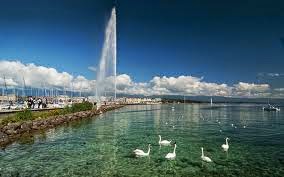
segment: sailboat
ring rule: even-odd
[[[4,84],[4,88],[2,88],[2,94],[3,100],[1,101],[0,110],[7,110],[11,108],[11,106],[9,102],[8,90],[6,80],[5,75],[3,76]]]
[[[263,109],[265,111],[280,111],[280,108],[274,106],[270,104],[266,105],[268,106],[263,106],[262,110]]]
[[[263,110],[266,111],[280,111],[280,108],[278,108],[274,106],[269,103],[269,98],[268,100],[268,104],[267,105],[262,107]]]

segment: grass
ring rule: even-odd
[[[63,115],[67,114],[74,113],[82,111],[92,110],[93,108],[93,104],[89,102],[85,102],[81,103],[75,103],[70,106],[66,106],[66,107],[62,109],[58,109],[46,111],[34,112],[28,109],[26,109],[20,112],[18,112],[14,115],[10,117],[6,117],[1,120],[0,124],[2,125],[6,125],[9,123],[21,122],[34,120],[39,119],[44,119],[53,116]]]

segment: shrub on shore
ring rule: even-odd
[[[17,112],[15,116],[18,120],[22,121],[31,120],[33,119],[32,111],[28,109],[23,110],[25,111]]]
[[[14,116],[3,118],[0,124],[5,125],[9,123],[20,122],[29,120],[40,119],[49,118],[47,117],[62,115],[84,111],[92,110],[93,106],[93,104],[89,102],[84,102],[82,103],[75,103],[70,106],[66,106],[66,107],[62,109],[58,109],[46,111],[34,112],[28,109],[26,109],[20,112],[17,112]]]
[[[93,104],[89,102],[85,102],[81,103],[77,103],[73,104],[71,108],[71,112],[73,113],[81,111],[85,111],[90,110],[93,108]]]

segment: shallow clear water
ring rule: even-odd
[[[29,138],[24,138],[0,152],[0,176],[132,176],[255,176],[283,176],[284,172],[284,112],[263,112],[260,107],[249,105],[230,105],[217,107],[209,110],[207,105],[197,104],[179,104],[171,105],[162,105],[128,106],[121,109],[109,112],[96,118],[73,123],[56,128]],[[163,138],[177,142],[176,159],[171,161],[164,158],[167,153],[173,151],[173,146],[163,147],[158,146],[158,134]],[[137,148],[147,151],[148,142],[153,145],[149,157],[137,158],[132,155],[132,151]],[[204,147],[205,155],[212,159],[213,163],[201,162],[201,147]],[[230,147],[227,153],[222,151],[221,146],[225,141],[226,136],[230,138],[229,143]],[[175,109],[171,110],[173,105]]]

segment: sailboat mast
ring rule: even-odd
[[[25,96],[25,88],[26,90],[25,78],[23,76],[22,80],[23,78],[23,91],[22,94],[24,98]]]
[[[4,77],[4,85],[6,93],[7,98],[7,102],[9,98],[8,96],[8,92],[6,80],[5,75],[4,75],[3,79]],[[5,96],[5,93],[4,94]]]

